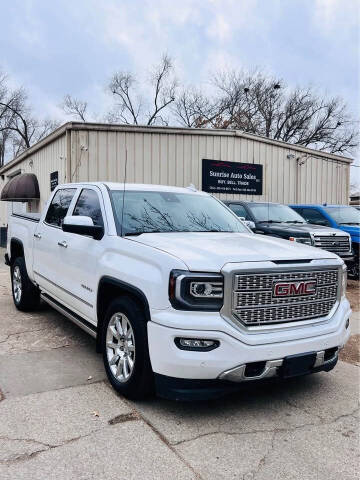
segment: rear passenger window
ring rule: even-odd
[[[94,225],[100,226],[104,226],[102,214],[99,200],[98,195],[94,190],[88,189],[83,189],[79,197],[73,213],[74,216],[87,216],[92,218]]]
[[[46,215],[45,222],[50,225],[58,227],[61,227],[73,197],[77,189],[62,189],[57,191],[50,205]]]

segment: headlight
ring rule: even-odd
[[[347,268],[345,264],[342,266],[341,281],[340,293],[341,298],[345,297],[346,293],[347,283]]]
[[[219,311],[223,305],[224,285],[223,277],[221,274],[199,273],[177,270],[173,270],[170,275],[169,286],[169,298],[172,305],[175,309],[186,310],[202,310]]]
[[[312,244],[311,238],[307,237],[289,237],[290,242],[291,241],[294,241],[298,243],[306,244],[311,246]]]

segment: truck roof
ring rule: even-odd
[[[125,186],[126,191],[158,191],[178,193],[208,195],[206,192],[199,191],[195,187],[191,185],[188,187],[181,187],[161,185],[151,184],[130,183],[126,183]],[[94,186],[104,186],[111,190],[124,190],[124,183],[110,182],[79,182],[77,183],[65,184],[59,185],[59,187],[66,188],[70,187],[91,185]]]
[[[352,207],[352,205],[334,204],[292,204],[289,206],[298,207],[306,207],[327,208],[331,208],[348,207]]]
[[[277,205],[287,205],[285,204],[281,204],[280,202],[276,202],[258,201],[240,200],[225,200],[227,201],[223,201],[223,203],[228,204],[233,204],[240,203],[252,205],[256,204]]]

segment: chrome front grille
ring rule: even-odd
[[[254,326],[314,319],[328,315],[335,304],[337,299],[339,273],[337,269],[330,270],[287,272],[276,272],[257,274],[235,274],[232,301],[232,313],[236,320],[247,326]],[[317,287],[315,295],[304,295],[280,297],[275,297],[273,293],[274,282],[298,282],[316,280]]]
[[[314,246],[320,248],[333,252],[338,253],[345,253],[350,251],[350,242],[348,236],[326,236],[314,235]]]
[[[242,292],[234,292],[234,303],[235,307],[250,306],[288,304],[299,303],[299,297],[290,297],[285,298],[277,297],[273,298],[271,290],[248,292],[250,291]],[[337,285],[332,285],[328,286],[318,287],[316,296],[309,297],[305,297],[305,299],[311,299],[311,301],[318,300],[327,300],[330,298],[336,298],[337,290]],[[304,299],[304,297],[300,297],[300,298]]]
[[[316,278],[319,286],[326,285],[336,284],[338,277],[338,271],[336,270],[315,271],[291,272],[283,272],[267,274],[243,274],[235,275],[235,291],[252,290],[250,291],[272,289],[273,282],[279,280],[287,280],[291,281],[298,280],[308,280]]]

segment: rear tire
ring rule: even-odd
[[[154,377],[151,366],[149,355],[146,319],[143,310],[133,299],[125,297],[116,299],[112,301],[106,313],[102,327],[102,348],[104,365],[109,380],[115,390],[130,399],[142,399],[151,395],[154,391]]]
[[[31,311],[39,308],[40,302],[40,294],[39,290],[31,281],[28,276],[24,257],[17,257],[11,266],[12,295],[14,303],[17,309],[21,311]]]

